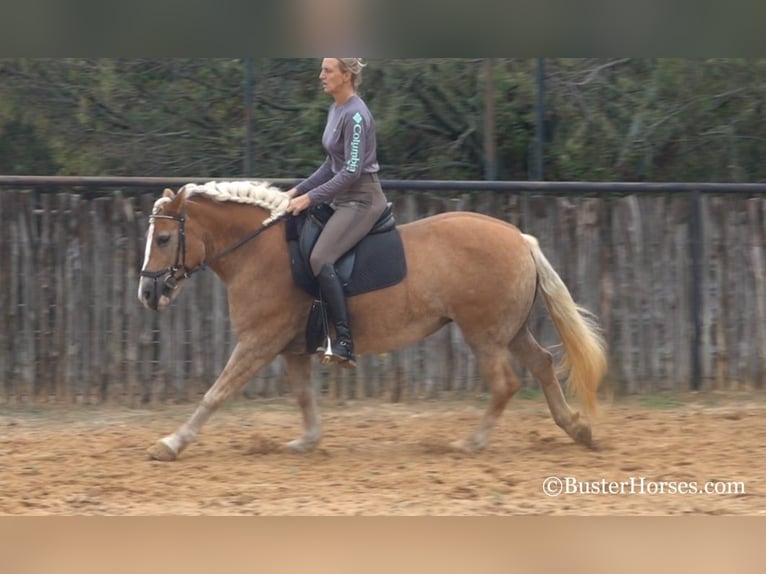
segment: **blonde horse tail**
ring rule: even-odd
[[[568,375],[567,387],[578,399],[586,413],[594,414],[598,411],[596,394],[607,369],[606,343],[592,314],[575,303],[568,289],[542,252],[536,238],[530,235],[522,234],[531,248],[538,275],[538,289],[542,293],[553,322],[562,342],[565,353],[556,369],[560,377]]]

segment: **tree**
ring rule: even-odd
[[[237,59],[0,59],[0,123],[3,139],[1,170],[80,175],[135,175],[224,178],[242,176],[245,144],[244,61]],[[762,181],[765,176],[762,102],[766,85],[766,60],[617,59],[546,59],[546,180]],[[477,59],[370,60],[361,90],[377,119],[380,161],[384,178],[477,179],[484,178],[484,61]],[[325,155],[320,142],[330,100],[318,86],[319,59],[263,59],[254,59],[253,148],[257,177],[304,177],[317,167]],[[535,127],[535,60],[495,59],[494,71],[497,178],[523,181],[530,176]]]

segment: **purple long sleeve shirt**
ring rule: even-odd
[[[329,109],[327,121],[322,140],[322,144],[328,154],[327,158],[315,172],[297,186],[297,196],[307,192],[313,206],[319,203],[331,203],[338,195],[351,188],[363,173],[375,173],[380,170],[376,155],[376,136],[375,123],[371,113],[364,102],[358,95],[354,95],[342,105],[332,104]]]

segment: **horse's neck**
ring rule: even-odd
[[[199,220],[217,247],[240,239],[249,233],[262,227],[262,223],[268,216],[268,212],[258,207],[232,203],[216,203],[210,200],[205,200],[204,203],[200,202],[192,216]]]
[[[205,230],[206,261],[209,261],[231,248],[247,236],[263,228],[262,223],[270,215],[267,211],[258,207],[233,204],[212,204],[204,206],[205,213],[200,215],[200,221]],[[280,256],[280,248],[286,249],[283,241],[279,242],[280,232],[277,228],[283,228],[283,223],[277,223],[212,263],[210,267],[218,274],[225,283],[229,284],[245,271],[251,280],[256,278],[252,272],[252,260],[258,260],[258,266],[267,269],[272,266],[273,261]],[[284,238],[284,229],[280,237]]]

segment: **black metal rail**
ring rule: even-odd
[[[452,180],[380,180],[384,188],[395,190],[492,191],[505,192],[546,192],[556,194],[613,194],[690,192],[722,194],[766,194],[766,183],[658,182],[579,182]],[[146,177],[52,176],[0,175],[0,187],[40,188],[44,191],[60,188],[98,190],[171,187],[177,188],[187,183],[203,183],[214,179],[232,181],[264,180],[279,186],[293,186],[301,179],[275,178]]]

